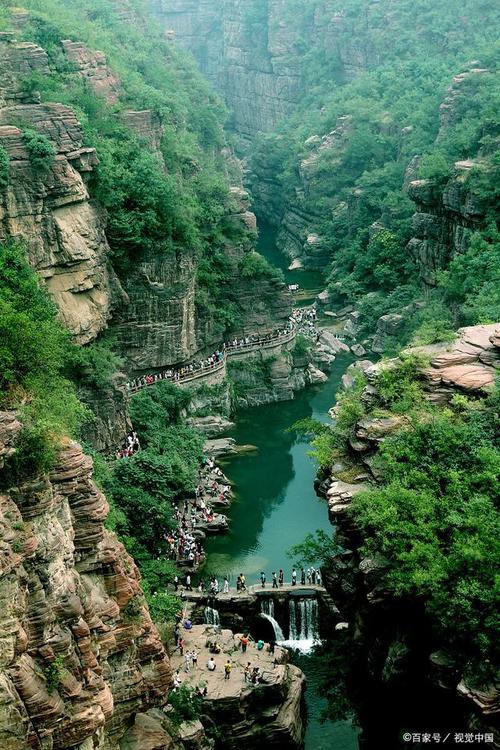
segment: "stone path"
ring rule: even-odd
[[[326,593],[326,589],[321,585],[314,584],[301,586],[300,583],[294,586],[287,584],[277,588],[272,589],[272,584],[267,584],[264,588],[259,584],[255,584],[247,587],[246,591],[237,591],[233,588],[227,593],[219,592],[215,598],[220,601],[229,601],[232,599],[238,600],[247,597],[259,596],[260,594],[273,595],[277,596],[281,593],[288,593],[292,592],[298,596],[306,596],[312,592]],[[186,601],[209,600],[213,601],[214,596],[206,592],[191,591],[187,592],[185,591],[183,595]]]

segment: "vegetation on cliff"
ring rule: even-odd
[[[300,213],[311,216],[307,231],[316,232],[329,259],[329,286],[340,304],[351,303],[361,310],[364,332],[372,332],[380,315],[402,311],[413,300],[425,298],[426,309],[407,317],[406,329],[398,332],[399,343],[421,333],[440,337],[460,325],[494,321],[500,318],[497,223],[499,206],[498,157],[499,112],[498,40],[494,30],[500,22],[497,4],[447,1],[438,8],[430,1],[390,3],[353,0],[328,6],[328,12],[337,11],[332,20],[320,0],[284,3],[282,23],[289,29],[289,63],[302,74],[303,94],[293,115],[254,145],[255,175],[271,175],[278,183],[283,205],[295,206],[299,194]],[[469,251],[449,258],[452,238],[435,238],[430,227],[430,241],[443,244],[443,257],[422,259],[429,264],[426,288],[422,289],[420,264],[410,246],[414,206],[407,193],[407,183],[418,178],[427,179],[437,212],[446,186],[452,214],[463,196],[469,193],[468,216],[458,221],[470,229]],[[471,166],[457,173],[453,163],[472,159]],[[332,28],[330,47],[326,41],[324,29]],[[454,88],[446,93],[453,78],[463,71],[467,72],[452,83]],[[311,29],[317,29],[314,39],[307,36]]]
[[[354,413],[352,409],[353,398],[360,405],[360,393],[356,389],[340,394],[336,409],[341,430],[321,430],[318,459],[327,467],[334,460],[350,460],[349,440],[356,440],[354,428],[362,417],[377,418],[400,415],[399,429],[384,439],[375,456],[374,467],[379,480],[373,488],[355,495],[349,512],[362,536],[361,556],[385,561],[380,573],[380,586],[395,597],[422,601],[440,641],[446,643],[458,667],[473,681],[479,682],[492,676],[496,659],[496,643],[499,624],[496,565],[499,555],[498,485],[500,477],[500,394],[498,388],[481,398],[455,394],[445,407],[433,405],[423,397],[420,365],[410,358],[395,367],[381,369],[375,382],[376,396]]]
[[[112,265],[125,282],[142,259],[169,260],[196,266],[196,304],[199,317],[211,321],[215,337],[222,338],[227,330],[240,322],[241,309],[230,283],[236,271],[225,250],[237,246],[250,251],[254,235],[238,220],[229,187],[228,163],[223,125],[227,112],[196,69],[192,60],[168,40],[149,14],[145,1],[134,5],[134,25],[121,17],[113,0],[78,0],[70,5],[60,0],[28,0],[23,6],[31,12],[16,31],[17,38],[38,43],[48,54],[50,76],[27,72],[21,86],[26,95],[40,94],[42,102],[59,102],[72,106],[84,128],[85,144],[96,148],[99,162],[89,179],[90,194],[107,212],[106,235],[112,250]],[[44,168],[55,154],[44,134],[28,130],[23,136],[36,169]],[[244,269],[247,276],[262,275],[264,260],[255,253]],[[62,39],[88,46],[68,57]],[[144,130],[134,126],[133,117],[139,113],[150,119]],[[12,24],[7,14],[0,22],[8,30]],[[107,55],[104,63],[99,56],[98,49]],[[93,56],[89,68],[88,55]]]
[[[41,288],[37,274],[29,267],[25,251],[21,245],[12,244],[0,246],[0,408],[20,408],[25,425],[18,442],[17,452],[8,459],[2,478],[2,485],[9,486],[50,468],[55,458],[55,452],[63,436],[77,436],[82,421],[90,415],[78,399],[74,385],[68,377],[67,369],[74,349],[68,333],[57,319],[57,309],[45,291]]]

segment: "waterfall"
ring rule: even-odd
[[[214,608],[207,606],[204,611],[205,624],[216,626],[220,626],[220,618],[218,610]]]
[[[289,638],[284,645],[306,652],[310,651],[315,643],[319,641],[318,620],[318,600],[314,597],[300,597],[290,596],[289,601]]]
[[[268,620],[271,624],[273,628],[274,632],[275,639],[277,642],[281,642],[285,640],[284,634],[279,624],[274,616],[274,600],[270,597],[261,598],[261,616]]]

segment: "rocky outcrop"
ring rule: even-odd
[[[432,286],[436,284],[436,272],[445,268],[454,254],[463,253],[469,246],[472,234],[480,228],[484,218],[484,214],[479,197],[474,194],[469,185],[468,176],[473,168],[481,168],[480,161],[469,160],[454,163],[454,174],[443,189],[430,180],[414,180],[408,184],[408,195],[416,203],[417,211],[413,218],[413,231],[414,235],[408,244],[408,249],[417,264],[421,277],[425,284]]]
[[[469,246],[472,234],[480,228],[485,218],[483,202],[470,183],[469,177],[472,170],[484,168],[480,152],[476,157],[454,163],[453,173],[444,186],[433,180],[413,179],[407,180],[407,192],[418,208],[413,218],[413,231],[414,235],[408,244],[408,249],[416,263],[423,282],[432,287],[436,282],[436,272],[446,267],[453,256],[466,251]],[[440,127],[436,142],[438,144],[460,117],[460,102],[462,98],[471,96],[487,70],[479,67],[476,63],[472,63],[470,68],[454,77],[440,108]],[[412,162],[409,166],[409,172],[414,171]]]
[[[424,371],[429,384],[432,401],[444,400],[457,391],[480,394],[492,389],[500,369],[500,324],[491,324],[466,327],[459,330],[457,339],[450,344],[439,344],[428,347],[419,347],[414,350],[431,357],[431,367]]]
[[[62,322],[73,334],[76,342],[84,344],[92,340],[108,323],[114,304],[124,295],[108,261],[109,248],[105,235],[105,218],[99,208],[91,202],[85,181],[97,162],[95,150],[84,146],[82,128],[71,108],[58,104],[19,103],[23,77],[31,70],[47,72],[45,53],[38,47],[0,38],[0,103],[0,142],[10,158],[10,171],[8,183],[0,197],[0,241],[10,239],[23,240],[26,244],[31,265],[38,271],[59,309]],[[33,164],[23,133],[26,128],[42,134],[49,140],[55,151],[55,158],[40,166]]]
[[[103,52],[91,50],[83,43],[69,40],[62,40],[61,44],[65,54],[74,69],[80,73],[95,96],[105,99],[108,104],[117,104],[119,97],[120,83],[118,78],[107,64],[107,59]]]
[[[9,488],[0,498],[0,599],[3,613],[0,635],[0,746],[9,750],[74,747],[118,750],[131,722],[141,726],[141,714],[153,706],[164,706],[171,682],[171,667],[142,595],[137,567],[121,545],[103,526],[108,510],[107,502],[92,480],[92,462],[75,442],[66,442],[51,473]],[[6,456],[14,447],[21,426],[14,413],[0,414],[0,454]]]
[[[235,405],[242,408],[293,399],[295,392],[304,388],[307,383],[319,382],[315,373],[308,370],[309,364],[307,358],[294,356],[293,352],[284,352],[274,356],[270,361],[262,363],[260,357],[244,362],[230,363],[228,369],[229,378],[233,385]]]
[[[219,730],[217,746],[224,750],[234,750],[244,744],[251,749],[263,745],[270,748],[297,748],[301,746],[303,733],[301,703],[304,686],[304,676],[298,668],[288,663],[288,655],[285,648],[276,647],[275,657],[265,651],[252,653],[251,657],[254,665],[258,664],[261,670],[261,681],[257,687],[243,680],[243,670],[250,657],[239,650],[239,637],[228,630],[215,630],[209,626],[196,625],[185,635],[186,649],[195,648],[203,662],[208,654],[205,646],[207,639],[215,637],[221,646],[223,652],[215,657],[217,666],[214,672],[209,672],[201,661],[199,667],[192,670],[183,678],[187,684],[196,685],[202,682],[207,685],[207,696],[203,702],[203,710]],[[233,669],[229,680],[225,680],[223,667],[228,657],[232,661]],[[183,668],[183,657],[173,656],[173,667]]]

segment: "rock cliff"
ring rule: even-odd
[[[371,412],[377,397],[377,376],[382,370],[395,367],[395,360],[386,360],[376,364],[360,360],[348,370],[343,380],[345,388],[351,388],[355,371],[364,371],[367,382],[359,398],[368,412],[356,422],[349,444],[347,464],[342,457],[332,468],[330,475],[318,482],[318,492],[326,498],[332,524],[336,525],[336,538],[343,551],[333,557],[325,576],[325,585],[347,621],[345,625],[362,653],[361,663],[356,666],[366,675],[363,679],[387,692],[380,705],[392,695],[395,701],[399,690],[405,701],[415,691],[431,691],[436,688],[434,700],[440,711],[446,706],[472,728],[479,727],[481,731],[492,731],[499,708],[499,693],[494,683],[474,688],[472,677],[452,659],[454,645],[444,642],[440,630],[431,628],[420,597],[396,597],[387,590],[381,577],[389,563],[381,554],[366,555],[361,551],[366,540],[349,511],[354,496],[361,491],[372,488],[383,478],[377,456],[381,444],[398,431],[410,427],[410,422],[405,414]],[[413,353],[426,356],[428,363],[421,365],[425,399],[438,407],[446,408],[453,396],[466,395],[474,401],[491,391],[500,362],[499,323],[460,329],[455,342],[411,349]],[[433,709],[430,705],[426,710],[430,715]],[[395,687],[391,693],[391,680]]]
[[[413,218],[413,236],[408,245],[408,250],[415,260],[422,279],[426,285],[433,286],[436,280],[436,271],[446,268],[451,258],[456,254],[464,252],[468,249],[472,233],[481,228],[485,218],[485,208],[484,203],[471,185],[470,175],[473,170],[480,170],[484,167],[480,151],[477,157],[455,162],[451,176],[443,186],[433,179],[419,180],[410,179],[407,185],[409,197],[416,203],[417,211]],[[469,95],[467,91],[473,90],[488,71],[473,64],[470,68],[454,77],[440,107],[440,126],[436,143],[444,139],[449,128],[457,121],[460,108],[460,98]],[[411,175],[415,165],[411,162],[407,174]]]
[[[109,506],[92,480],[92,462],[76,443],[68,442],[62,449],[51,473],[5,489],[0,499],[1,532],[0,598],[3,612],[0,636],[0,745],[7,750],[24,750],[28,748],[94,748],[116,750],[130,747],[123,739],[132,723],[139,727],[150,707],[164,706],[172,680],[169,662],[142,595],[137,567],[118,540],[103,527]],[[2,412],[0,420],[0,455],[2,464],[14,450],[21,426],[13,412]]]
[[[246,140],[271,130],[285,117],[293,112],[307,88],[307,73],[303,64],[303,55],[312,45],[327,58],[335,61],[337,80],[349,80],[378,61],[377,41],[384,36],[384,27],[376,18],[380,11],[374,5],[367,7],[361,24],[358,16],[341,11],[333,0],[321,0],[303,8],[293,6],[286,0],[269,0],[250,2],[243,0],[223,0],[216,4],[209,0],[150,0],[150,5],[162,24],[168,37],[193,53],[202,71],[225,97],[233,113],[232,125],[239,136]]]
[[[86,184],[86,177],[98,163],[95,149],[83,146],[82,129],[73,111],[62,104],[39,104],[36,92],[29,93],[23,84],[31,73],[49,74],[47,56],[41,48],[31,43],[17,42],[7,33],[0,36],[0,142],[10,158],[10,172],[7,185],[0,195],[0,240],[22,239],[27,245],[31,265],[38,270],[60,311],[62,321],[73,334],[77,342],[83,344],[92,340],[107,325],[116,301],[123,298],[123,293],[108,260],[109,249],[105,234],[105,218],[99,208],[91,201]],[[55,159],[44,168],[34,166],[23,133],[28,129],[40,133],[49,140],[55,151]]]

